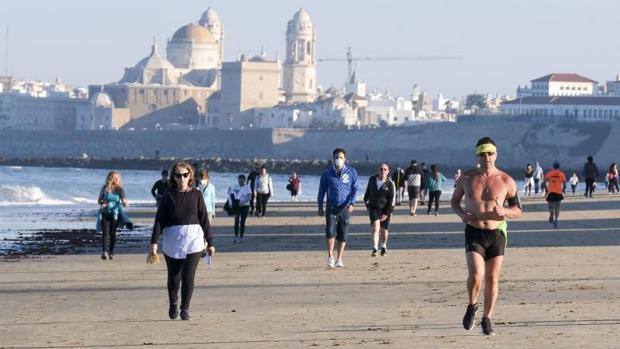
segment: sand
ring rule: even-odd
[[[145,265],[147,242],[144,238],[144,252],[121,246],[114,261],[101,261],[97,253],[54,256],[34,256],[0,261],[0,348],[127,348],[145,346],[185,348],[272,348],[338,347],[349,348],[524,347],[618,347],[617,336],[620,331],[620,198],[601,195],[595,199],[570,198],[565,202],[559,229],[552,228],[546,220],[545,203],[539,199],[526,201],[526,212],[521,219],[510,223],[510,234],[494,321],[497,336],[486,337],[479,334],[479,326],[468,332],[462,328],[461,321],[467,302],[465,283],[466,271],[463,248],[463,226],[445,204],[439,216],[407,216],[405,207],[400,206],[392,220],[392,234],[387,257],[370,258],[367,214],[359,208],[352,221],[352,231],[343,269],[328,270],[325,265],[323,222],[312,205],[273,205],[266,219],[249,218],[245,244],[232,244],[231,218],[218,217],[215,226],[217,252],[210,269],[202,263],[197,274],[190,321],[168,321],[165,264]],[[134,219],[146,225],[152,218],[152,210],[133,211]]]

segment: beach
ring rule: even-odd
[[[218,216],[213,227],[217,252],[209,269],[204,263],[198,268],[190,321],[168,320],[165,263],[145,265],[148,236],[123,231],[114,261],[101,261],[96,237],[77,253],[4,256],[0,263],[1,286],[0,339],[1,348],[128,348],[142,346],[186,348],[221,348],[384,347],[388,348],[485,346],[490,347],[524,347],[607,348],[617,346],[616,334],[620,331],[620,276],[620,197],[600,192],[593,200],[577,196],[565,199],[557,230],[547,223],[546,203],[541,199],[526,199],[522,218],[509,223],[509,241],[500,283],[500,294],[493,319],[498,336],[480,336],[478,327],[468,333],[460,324],[467,302],[463,225],[443,201],[439,216],[425,216],[425,208],[410,218],[404,206],[398,206],[392,220],[388,256],[371,259],[368,216],[361,206],[355,211],[343,269],[328,270],[325,264],[323,218],[317,216],[315,204],[271,204],[266,219],[248,218],[245,243],[232,244],[232,218]],[[155,210],[138,206],[129,210],[137,225],[147,231]],[[92,220],[92,212],[82,211],[79,220]]]

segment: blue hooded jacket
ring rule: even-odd
[[[331,208],[352,205],[355,203],[358,189],[358,185],[357,181],[358,177],[356,170],[353,168],[345,165],[342,169],[339,176],[334,167],[327,168],[321,176],[317,200],[319,209],[323,209],[325,195],[327,195],[327,207]]]

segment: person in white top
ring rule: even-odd
[[[544,184],[544,172],[542,168],[539,163],[540,162],[536,162],[535,164],[534,175],[533,173],[534,183],[535,195],[538,195],[542,188],[543,189],[540,184]]]
[[[246,179],[245,175],[241,174],[238,177],[238,184],[228,188],[228,200],[233,200],[233,202],[229,202],[230,207],[232,207],[235,213],[234,228],[235,237],[233,241],[235,243],[243,243],[243,239],[245,230],[245,223],[249,212],[252,193],[250,186],[245,183]]]
[[[266,212],[267,203],[271,195],[273,195],[273,187],[272,180],[265,166],[262,166],[260,170],[259,174],[256,179],[255,187],[256,201],[256,217],[264,217]]]
[[[575,171],[573,173],[570,179],[569,178],[569,183],[571,186],[572,194],[574,195],[576,191],[577,186],[579,182],[579,179]]]

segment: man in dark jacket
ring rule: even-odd
[[[393,173],[391,178],[395,185],[397,189],[396,192],[396,205],[400,205],[402,201],[403,195],[404,197],[405,179],[405,173],[403,169],[399,167],[397,167],[397,168]]]
[[[153,188],[152,186],[151,193],[154,198],[155,198],[157,205],[158,206],[159,206],[164,194],[167,190],[169,186],[168,179],[168,172],[165,168],[161,173],[162,178],[154,183]]]
[[[250,202],[250,209],[249,214],[251,217],[254,213],[255,209],[255,189],[256,179],[259,173],[258,174],[257,168],[253,167],[251,167],[247,178],[247,182],[250,187],[251,193],[252,191]]]
[[[379,173],[370,177],[368,183],[364,197],[364,202],[367,208],[369,214],[371,226],[371,232],[373,239],[373,250],[371,256],[376,257],[377,255],[381,231],[383,238],[383,242],[381,246],[381,256],[387,255],[387,247],[388,231],[391,215],[393,211],[395,203],[396,189],[395,183],[388,177],[389,171],[389,166],[385,163],[381,163],[379,167]]]
[[[583,176],[585,179],[585,196],[591,198],[595,189],[595,185],[599,177],[599,173],[598,169],[596,165],[593,161],[593,157],[588,155],[587,162],[584,166],[583,171]]]

